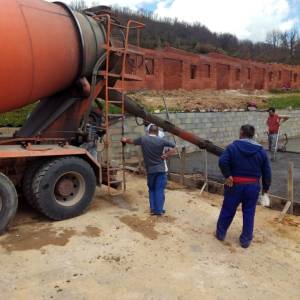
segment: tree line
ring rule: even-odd
[[[155,49],[160,49],[169,46],[195,53],[204,54],[211,52],[215,52],[243,59],[249,59],[264,62],[273,62],[289,64],[300,64],[300,37],[299,30],[295,28],[285,31],[274,30],[268,33],[264,42],[253,42],[250,40],[239,40],[235,35],[228,33],[216,33],[211,31],[205,26],[200,23],[195,23],[191,24],[186,22],[180,21],[176,18],[162,18],[149,11],[144,10],[134,11],[125,7],[112,7],[114,13],[122,23],[126,23],[128,19],[133,19],[143,23],[147,26],[142,30],[141,41],[141,46],[146,48]],[[72,8],[81,11],[87,8],[85,0],[73,0],[71,3]],[[134,38],[132,35],[132,42]]]

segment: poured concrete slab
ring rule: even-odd
[[[294,163],[294,185],[295,189],[294,193],[295,197],[294,201],[300,203],[300,186],[295,183],[300,182],[300,153],[286,152],[277,152],[277,158],[275,162],[271,162],[272,172],[272,184],[270,192],[272,194],[281,197],[287,197],[287,182],[288,162],[290,161]],[[185,174],[197,174],[205,172],[205,156],[204,152],[195,152],[186,154],[186,161]],[[208,165],[208,177],[219,182],[223,182],[224,179],[218,167],[218,157],[215,156],[208,153],[207,155],[208,159],[207,163]],[[181,166],[180,161],[177,157],[173,157],[170,162],[169,167],[170,172],[177,173],[181,173]],[[297,143],[293,144],[297,147]]]

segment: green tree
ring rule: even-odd
[[[70,6],[73,10],[80,11],[80,12],[86,9],[87,7],[86,1],[84,0],[72,0],[70,4]]]

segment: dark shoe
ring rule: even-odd
[[[246,241],[248,242],[243,241],[242,242],[240,238],[239,242],[240,240],[240,245],[241,247],[246,249],[247,248],[250,246],[251,242],[252,241]]]
[[[163,210],[159,212],[158,211],[154,211],[150,212],[154,215],[156,215],[160,216],[164,214],[165,214],[165,212],[167,211]]]
[[[164,214],[161,212],[154,212],[153,214],[157,216],[162,216]]]
[[[216,238],[220,241],[224,241],[225,240],[225,236],[226,235],[222,236],[216,232],[215,235]]]
[[[240,241],[240,245],[241,247],[246,249],[247,248],[250,246],[251,242],[245,243],[241,243]]]

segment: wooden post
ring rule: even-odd
[[[294,196],[294,166],[293,162],[289,162],[288,167],[288,179],[287,186],[288,200],[285,205],[279,217],[279,222],[281,222],[285,216],[289,209],[289,211],[292,215],[293,214]]]
[[[182,147],[181,156],[180,163],[181,161],[181,182],[180,180],[181,185],[184,185],[185,168],[186,166],[186,148],[184,147]]]
[[[292,202],[291,203],[289,212],[291,213],[289,214],[293,214],[294,198],[294,164],[293,162],[289,162],[288,167],[288,201]]]
[[[204,178],[204,183],[200,191],[200,195],[202,195],[203,191],[206,189],[207,192],[208,190],[208,167],[207,162],[208,164],[207,159],[207,151],[205,150],[203,150],[204,154],[204,176],[205,180]]]
[[[208,179],[208,158],[206,149],[203,151],[205,151],[204,155],[205,153],[205,176],[206,188],[207,193],[209,188],[208,184],[209,186]]]
[[[141,149],[138,149],[138,171],[141,175],[143,172],[143,159]]]

